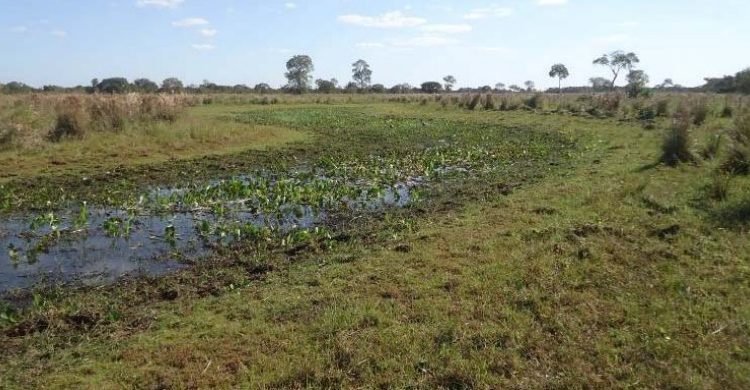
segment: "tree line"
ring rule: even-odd
[[[199,85],[184,85],[182,81],[173,77],[165,79],[159,84],[146,78],[140,78],[131,82],[122,77],[116,77],[91,80],[90,85],[68,88],[52,85],[46,85],[38,89],[16,81],[0,85],[0,91],[4,93],[49,92],[75,92],[119,94],[132,92],[147,93],[257,93],[262,94],[275,92],[294,93],[299,94],[314,90],[319,93],[429,93],[453,92],[457,81],[453,75],[446,75],[441,81],[427,81],[418,86],[402,83],[388,88],[382,84],[372,84],[373,70],[365,60],[360,59],[352,64],[352,80],[344,85],[340,85],[337,79],[318,79],[313,81],[314,63],[309,55],[295,55],[287,61],[284,75],[288,83],[276,90],[266,83],[259,83],[252,87],[242,84],[232,86],[216,84],[206,80]],[[643,70],[637,69],[640,59],[634,52],[626,53],[622,51],[615,51],[594,59],[593,64],[606,68],[611,73],[611,78],[597,77],[590,78],[588,86],[563,87],[562,82],[570,76],[567,66],[561,63],[552,65],[548,75],[558,81],[558,88],[546,91],[560,93],[595,92],[619,89],[634,97],[649,92],[649,77]],[[701,91],[721,93],[741,93],[750,94],[750,67],[732,76],[725,76],[721,78],[705,78],[706,83],[702,87],[692,88],[683,87],[668,79],[652,88],[659,90],[688,91]],[[497,83],[492,87],[488,85],[474,88],[462,88],[454,91],[459,92],[536,92],[534,81],[528,80],[523,83],[523,87],[513,84]],[[627,81],[626,87],[617,87],[616,82],[624,75]]]

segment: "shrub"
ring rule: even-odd
[[[468,101],[467,108],[470,110],[475,110],[475,109],[480,102],[481,100],[481,95],[479,94],[477,94],[473,96],[469,102]]]
[[[661,117],[665,117],[669,116],[669,101],[666,99],[661,99],[663,100],[659,100],[656,104],[655,111],[656,116]]]
[[[718,154],[720,150],[723,139],[722,134],[715,134],[710,137],[705,146],[701,152],[702,157],[707,160],[713,160]]]
[[[65,98],[62,102],[57,105],[55,109],[57,117],[55,126],[49,134],[49,139],[54,142],[58,142],[65,138],[82,138],[85,134],[89,125],[89,119],[81,98],[74,96],[70,96]]]
[[[660,161],[669,166],[675,166],[680,163],[689,162],[694,162],[695,158],[690,150],[690,125],[691,127],[690,115],[687,109],[682,107],[674,116],[671,128],[664,140],[662,146],[662,155]]]
[[[692,120],[693,124],[697,126],[701,126],[706,120],[708,116],[709,110],[707,103],[704,101],[699,101],[694,104],[691,111],[692,115]]]
[[[484,103],[484,109],[487,110],[493,110],[495,109],[495,105],[494,100],[492,94],[489,94],[489,93],[485,96]]]
[[[731,133],[732,143],[727,160],[723,164],[724,171],[734,174],[738,174],[747,175],[750,171],[750,109],[746,109],[743,113],[735,118],[735,126]]]
[[[115,97],[99,97],[92,100],[89,110],[91,119],[91,125],[98,130],[103,131],[113,130],[118,131],[124,128],[127,116],[126,105]]]
[[[719,201],[723,201],[727,199],[729,195],[730,186],[731,180],[731,176],[724,174],[717,174],[713,175],[711,183],[707,186],[707,194],[709,198],[715,200]]]
[[[18,134],[18,128],[10,124],[0,124],[0,150],[3,150],[9,148],[17,136]]]
[[[732,117],[733,113],[733,111],[732,107],[728,104],[726,104],[723,108],[721,113],[721,117],[724,118],[728,118]]]
[[[532,109],[535,109],[542,108],[543,102],[543,95],[539,93],[537,93],[530,97],[529,99],[525,100],[524,104],[528,107]]]

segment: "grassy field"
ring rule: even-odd
[[[703,122],[689,130],[696,162],[670,167],[659,164],[663,139],[673,124],[669,115],[638,119],[639,107],[622,109],[615,115],[564,110],[549,96],[545,107],[507,110],[468,110],[420,98],[315,104],[314,98],[274,105],[223,103],[187,108],[183,117],[158,129],[136,128],[113,135],[102,133],[26,151],[15,148],[0,153],[0,161],[20,168],[2,175],[5,215],[66,207],[67,202],[118,204],[135,200],[144,189],[154,184],[201,183],[263,169],[281,174],[308,165],[359,173],[372,181],[384,180],[393,171],[424,172],[433,179],[418,200],[405,207],[343,213],[327,223],[330,235],[300,244],[242,242],[224,248],[181,271],[161,277],[126,278],[114,284],[72,288],[50,286],[8,294],[0,312],[0,388],[511,388],[750,388],[750,179],[743,175],[725,176],[717,173],[729,150],[728,136],[739,110],[725,116],[718,99]],[[705,152],[717,134],[725,134],[716,156]],[[468,172],[439,173],[438,165],[469,167]],[[118,165],[114,178],[100,171]],[[94,181],[82,185],[80,175],[89,175]],[[672,112],[679,98],[669,97]],[[56,158],[66,165],[49,164]]]

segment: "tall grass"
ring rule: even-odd
[[[734,127],[730,134],[732,141],[728,156],[722,167],[728,173],[746,175],[750,173],[750,109],[746,108],[743,112],[737,115],[734,122]]]
[[[662,154],[660,161],[669,166],[675,166],[681,163],[692,162],[696,160],[690,149],[691,149],[690,127],[692,122],[690,111],[683,105],[674,115],[671,127],[662,144]]]

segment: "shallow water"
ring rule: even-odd
[[[185,260],[197,260],[210,254],[213,246],[230,244],[234,239],[226,234],[220,234],[212,227],[233,224],[251,224],[260,228],[269,228],[281,233],[323,225],[329,209],[303,204],[283,204],[270,215],[246,209],[247,199],[225,200],[221,215],[200,207],[174,206],[170,212],[148,212],[149,206],[135,207],[129,211],[122,209],[101,209],[87,210],[84,224],[80,221],[81,208],[72,208],[59,213],[29,217],[13,216],[0,220],[0,292],[31,287],[40,282],[51,283],[73,282],[87,284],[105,284],[127,275],[160,275],[185,267]],[[404,207],[410,203],[412,189],[424,182],[421,178],[413,178],[386,188],[374,195],[363,190],[359,197],[343,197],[336,201],[350,210],[371,211],[389,207]],[[144,199],[185,195],[186,189],[155,189],[146,195]]]

